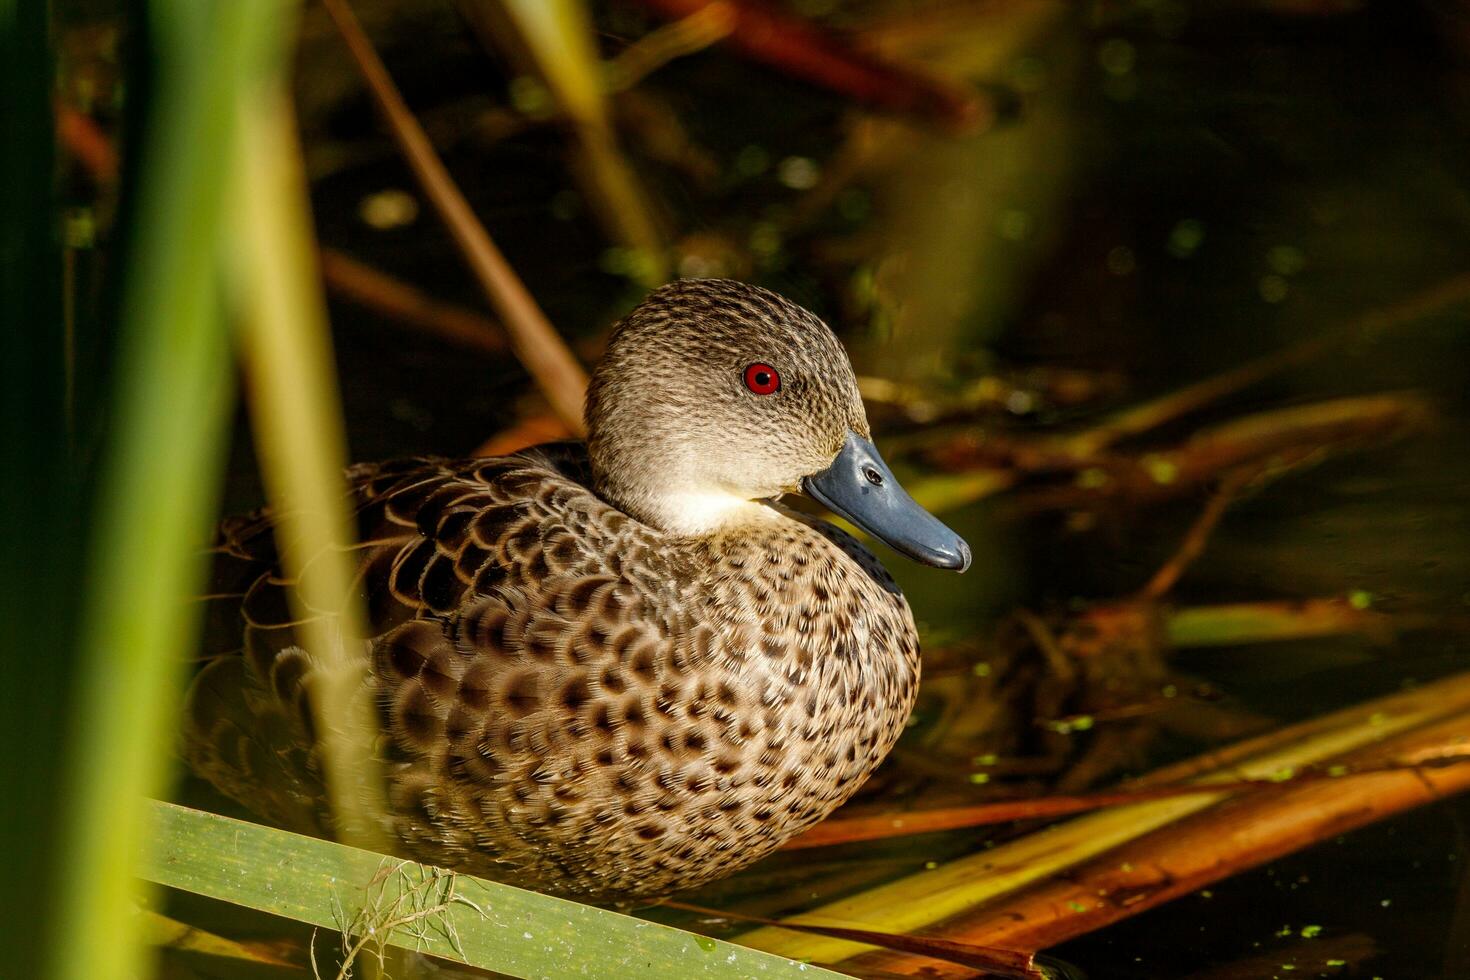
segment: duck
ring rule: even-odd
[[[971,563],[967,543],[909,497],[875,447],[854,373],[842,343],[818,316],[771,291],[729,279],[681,279],[660,287],[616,325],[588,387],[585,443],[554,443],[495,458],[417,458],[350,467],[347,476],[358,529],[356,588],[368,609],[367,675],[381,728],[375,749],[386,771],[390,833],[401,856],[588,903],[623,906],[698,887],[763,857],[846,801],[888,755],[910,716],[920,680],[919,637],[905,596],[871,550],[836,526],[779,502],[787,494],[804,494],[910,560],[960,572]],[[309,704],[312,659],[295,638],[269,509],[224,521],[215,550],[209,633],[216,643],[187,692],[182,753],[194,772],[263,820],[301,832],[329,835],[332,829]]]

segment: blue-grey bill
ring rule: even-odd
[[[872,442],[850,431],[836,458],[828,468],[803,480],[805,492],[828,508],[905,556],[921,563],[962,572],[969,568],[971,551],[962,538],[914,501],[898,482]]]

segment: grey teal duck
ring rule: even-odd
[[[876,558],[849,534],[776,503],[782,494],[804,491],[911,558],[960,571],[970,563],[966,543],[908,498],[874,448],[851,366],[838,340],[816,316],[768,291],[725,280],[681,280],[659,289],[617,326],[588,391],[588,444],[552,444],[501,458],[413,460],[357,466],[348,471],[360,532],[360,585],[371,623],[369,680],[379,707],[393,831],[405,856],[584,901],[614,903],[656,897],[726,875],[766,854],[846,800],[884,759],[906,724],[919,682],[919,646],[908,603]],[[294,640],[268,511],[224,522],[216,555],[218,648],[191,685],[183,745],[191,767],[226,794],[273,823],[311,833],[330,829],[306,699],[312,661]]]

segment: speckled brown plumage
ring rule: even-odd
[[[593,470],[611,464],[633,483],[648,477],[613,453],[593,467],[581,446],[553,445],[505,458],[450,461],[425,459],[355,467],[349,474],[358,519],[361,592],[370,610],[369,679],[380,713],[394,831],[410,857],[597,903],[654,897],[723,876],[760,857],[843,802],[884,758],[905,724],[919,681],[918,647],[907,604],[886,572],[862,546],[831,526],[768,503],[760,514],[699,533],[668,530],[615,504]],[[191,689],[185,744],[190,765],[223,791],[276,824],[322,833],[327,821],[306,700],[312,661],[295,643],[268,514],[225,522],[218,551],[214,634],[240,649],[210,658]],[[782,431],[786,454],[831,458],[825,443],[862,411],[849,377],[823,381],[836,340],[809,314],[794,329],[818,354],[793,355],[760,321],[791,305],[750,287],[722,284],[699,293],[724,312],[719,290],[734,289],[767,312],[737,312],[748,342],[783,354],[783,385],[810,385],[828,399],[806,437]],[[669,340],[668,324],[620,327],[622,344],[648,351],[648,331]],[[727,435],[721,452],[741,449],[740,425],[717,415],[701,419]],[[595,384],[589,416],[594,433],[608,431],[596,403],[610,397],[607,378]],[[729,365],[754,356],[730,333]],[[614,367],[613,382],[625,385],[639,370]],[[654,296],[664,302],[693,287],[677,284]],[[750,432],[787,425],[767,417]]]

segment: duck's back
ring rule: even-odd
[[[838,532],[784,517],[767,532],[687,548],[606,504],[590,490],[581,447],[557,446],[505,458],[464,461],[418,460],[355,468],[349,473],[358,516],[359,591],[368,605],[371,684],[380,713],[394,830],[412,857],[536,888],[600,902],[657,895],[729,873],[821,817],[850,794],[887,752],[908,714],[917,680],[917,650],[905,603],[869,555]],[[273,822],[312,833],[325,830],[326,809],[306,698],[311,663],[296,641],[268,513],[226,522],[218,549],[210,633],[221,653],[208,660],[191,689],[185,744],[190,765],[226,793]]]

